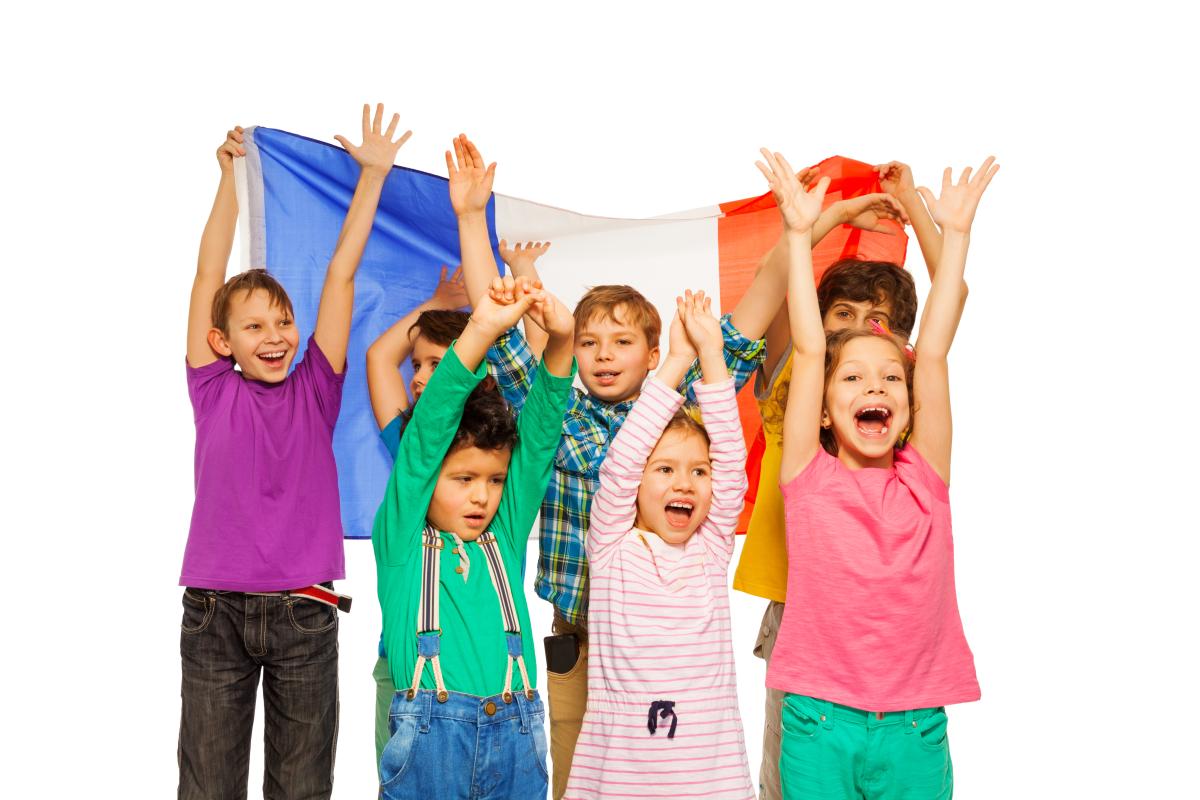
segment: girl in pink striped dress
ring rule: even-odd
[[[565,798],[677,798],[754,799],[737,699],[726,572],[733,551],[735,528],[746,490],[745,449],[732,380],[726,370],[720,326],[704,293],[685,293],[670,328],[670,352],[655,377],[648,381],[610,448],[600,471],[600,487],[593,500],[587,550],[590,568],[588,701]],[[703,423],[682,408],[683,398],[675,388],[698,355],[703,377],[694,387]]]

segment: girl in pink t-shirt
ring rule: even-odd
[[[759,163],[783,216],[789,247],[789,317],[794,350],[793,375],[785,412],[780,482],[786,511],[788,554],[788,602],[767,676],[767,686],[786,692],[780,765],[784,797],[950,798],[953,786],[944,705],[979,699],[972,656],[963,634],[955,595],[949,495],[951,428],[947,357],[966,297],[963,275],[970,229],[980,197],[997,168],[990,157],[973,177],[968,167],[957,184],[946,169],[940,198],[919,189],[942,233],[942,250],[922,319],[916,355],[881,325],[874,332],[846,330],[825,335],[818,307],[811,264],[811,225],[818,217],[828,178],[806,191],[782,155],[763,150],[766,164]]]

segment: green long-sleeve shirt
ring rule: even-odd
[[[383,618],[383,637],[393,681],[399,689],[410,686],[417,655],[417,626],[422,560],[419,556],[426,516],[443,461],[460,422],[467,397],[487,373],[484,363],[473,373],[463,365],[451,346],[426,387],[401,440],[386,492],[375,519],[372,538],[376,560],[378,592]],[[532,681],[536,675],[536,655],[522,579],[528,538],[545,492],[574,375],[557,378],[539,364],[537,377],[517,421],[518,439],[512,455],[499,507],[489,529],[496,535],[521,625],[524,657]],[[440,571],[441,666],[447,690],[483,697],[501,693],[508,659],[499,600],[492,585],[482,547],[474,541],[463,544],[470,561],[467,581],[457,572],[453,538],[444,532]],[[427,664],[420,683],[423,689],[436,689],[432,668]],[[514,667],[513,690],[525,688]]]

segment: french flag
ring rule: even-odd
[[[495,193],[488,207],[489,227],[498,265],[498,239],[553,241],[553,247],[536,264],[545,286],[571,308],[591,285],[628,283],[666,313],[684,288],[703,290],[718,299],[722,311],[731,311],[749,285],[762,258],[780,236],[781,222],[770,193],[650,219],[598,218]],[[367,347],[386,329],[430,296],[444,266],[460,263],[456,218],[449,204],[446,178],[396,166],[384,187],[372,233],[356,277],[355,304],[341,412],[334,437],[345,536],[369,539],[375,514],[391,468],[370,409],[364,366]],[[237,161],[243,267],[265,267],[284,285],[293,301],[298,328],[312,331],[327,267],[360,172],[356,163],[342,148],[276,129],[255,126],[245,132],[246,157]],[[845,256],[904,263],[908,237],[897,227],[895,235],[866,232],[841,225],[813,250],[816,275]],[[821,176],[831,177],[825,204],[881,190],[871,165],[834,156],[817,164]],[[756,490],[757,458],[761,445],[759,410],[748,387],[738,398],[750,455],[751,487],[742,521],[747,521]],[[662,351],[667,351],[667,328],[663,326]]]

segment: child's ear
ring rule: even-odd
[[[647,367],[648,371],[653,371],[659,365],[660,357],[660,347],[656,345],[650,349],[648,355],[648,365]]]
[[[822,412],[821,423],[820,423],[822,428],[827,429],[831,427],[832,423],[827,410],[823,408]]]
[[[211,349],[218,354],[225,357],[232,357],[232,350],[223,333],[220,329],[213,327],[208,333],[207,340]]]

